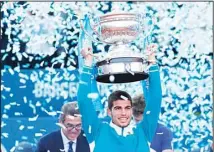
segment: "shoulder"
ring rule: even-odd
[[[162,132],[164,135],[172,137],[172,133],[171,129],[166,126],[162,124],[158,123],[157,130],[157,132]]]
[[[78,139],[79,143],[81,141],[82,142],[83,141],[87,141],[86,135],[85,134],[83,130],[82,130],[80,134],[77,139]]]
[[[81,144],[82,147],[86,147],[89,148],[89,143],[87,139],[85,133],[84,135],[84,131],[81,131],[80,135],[78,136],[77,141],[80,145]]]
[[[158,128],[157,129],[164,131],[170,131],[171,133],[171,129],[168,127],[160,123],[158,123]]]
[[[42,142],[48,142],[52,140],[56,140],[54,139],[57,138],[61,136],[61,134],[60,130],[56,130],[58,131],[54,131],[45,135],[41,138],[40,139],[39,141]]]

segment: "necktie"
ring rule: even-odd
[[[73,142],[71,140],[69,143],[69,147],[68,152],[73,152],[73,147],[72,149]]]

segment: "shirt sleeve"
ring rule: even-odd
[[[159,114],[161,109],[162,91],[161,86],[159,69],[158,65],[152,65],[149,70],[149,77],[146,81],[142,82],[142,85],[146,101],[146,105],[143,116],[143,121],[139,124],[143,129],[148,141],[151,142],[155,133],[157,127],[157,123],[159,118]],[[149,82],[146,82],[147,80]]]
[[[165,127],[163,131],[163,139],[161,140],[162,144],[162,150],[173,149],[172,144],[173,135],[171,130]]]
[[[95,81],[94,78],[94,76],[92,74],[92,68],[84,66],[82,70],[80,71],[79,84],[77,93],[77,97],[79,109],[82,117],[82,123],[83,129],[88,141],[91,142],[94,140],[99,128],[100,124],[100,120],[99,120],[95,109],[91,99],[92,98],[91,91],[91,81]]]
[[[97,85],[97,81],[95,81],[95,77],[93,80],[92,78],[91,85],[91,92],[94,96],[94,99],[93,97],[92,102],[94,106],[96,111],[99,112],[103,110],[103,106],[101,101],[101,97],[99,93]],[[93,70],[92,71],[93,75],[96,75],[97,71],[95,67],[96,66],[93,66]]]
[[[145,101],[146,105],[147,104],[148,98],[148,88],[147,90],[148,86],[148,84],[149,82],[147,78],[146,80],[142,80],[141,83],[143,89],[143,93]]]

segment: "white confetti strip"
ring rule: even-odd
[[[27,129],[31,129],[30,130],[34,129],[34,126],[27,126]]]
[[[155,133],[158,134],[163,134],[163,132],[159,132],[161,133]]]
[[[91,133],[91,126],[89,125],[88,129],[88,133]]]
[[[8,138],[9,134],[8,133],[4,133],[3,131],[2,136],[5,136],[3,137]]]
[[[26,136],[22,136],[21,139],[23,140],[27,140],[29,138]]]
[[[14,145],[10,150],[10,152],[14,152],[16,147]]]
[[[3,114],[2,117],[3,118],[8,119],[8,115],[7,114]]]
[[[26,126],[22,125],[19,127],[19,130],[23,130],[25,127]]]
[[[147,111],[146,113],[147,115],[150,114],[150,111]]]
[[[99,98],[98,97],[98,93],[89,93],[87,97],[93,99]]]
[[[26,102],[27,104],[27,99],[25,95],[23,98],[25,104]]]
[[[4,108],[8,110],[11,108],[11,105],[5,105]]]
[[[17,116],[22,116],[22,113],[20,112],[15,112],[14,115]]]
[[[10,68],[9,71],[11,74],[12,75],[14,75],[14,73],[13,69]]]
[[[74,114],[75,117],[82,117],[82,115],[80,114]]]
[[[26,80],[21,78],[20,81],[21,83],[25,84],[26,82]]]
[[[124,100],[128,100],[128,98],[122,95],[120,97]]]
[[[56,125],[64,129],[66,129],[66,127],[61,123],[56,123]]]
[[[42,129],[40,129],[40,131],[45,132],[48,130]]]
[[[36,117],[28,118],[29,121],[36,121],[39,115],[34,116]]]
[[[3,121],[1,121],[1,128],[5,127],[6,126],[8,125]]]
[[[44,135],[41,133],[35,133],[35,137],[40,137]]]

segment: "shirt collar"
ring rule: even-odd
[[[111,127],[114,128],[118,135],[122,135],[122,129],[124,129],[116,125],[111,121],[110,124]]]
[[[71,140],[68,139],[64,134],[61,128],[61,133],[63,141],[64,144],[68,144]],[[77,140],[78,139],[73,140],[72,142],[76,144]]]
[[[133,129],[136,128],[136,125],[132,123],[131,123],[126,127],[120,127],[116,125],[111,121],[109,125],[113,128],[114,128],[118,135],[124,136],[124,137],[128,135],[133,134]]]

